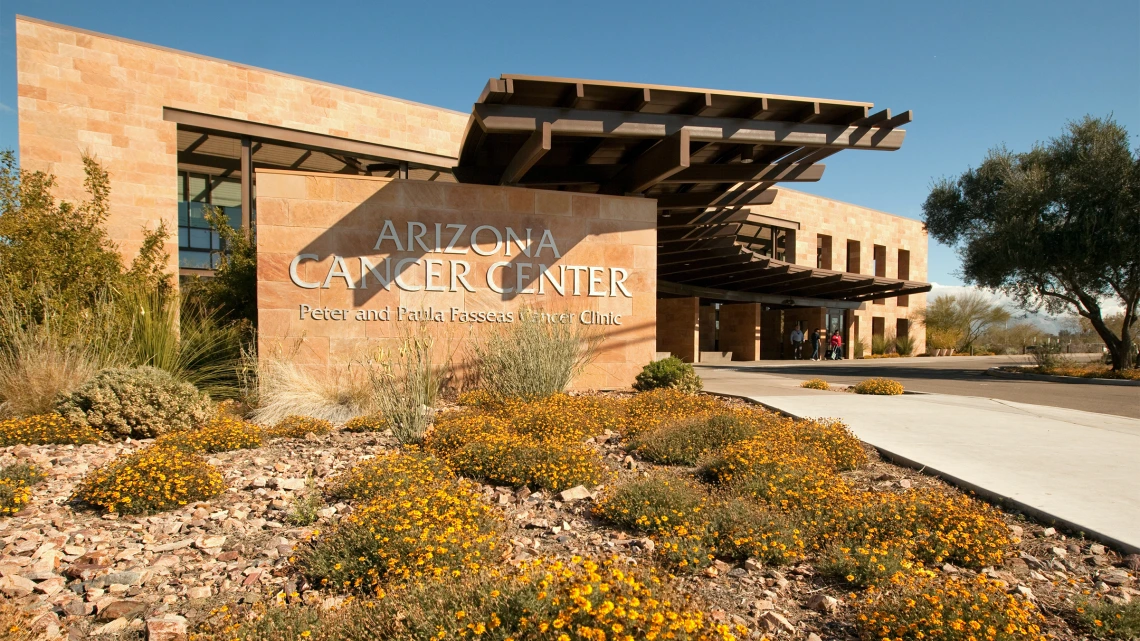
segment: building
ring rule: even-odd
[[[871,336],[910,333],[909,313],[924,304],[927,238],[920,222],[790,190],[784,184],[820,180],[826,157],[843,150],[899,150],[912,114],[876,111],[867,103],[639,84],[504,75],[490,80],[467,114],[22,17],[16,19],[21,166],[54,173],[63,199],[83,198],[83,153],[93,154],[112,175],[110,234],[128,257],[137,251],[145,231],[167,225],[172,269],[184,276],[209,275],[218,240],[202,217],[209,205],[256,234],[259,257],[259,338],[262,354],[291,340],[308,366],[324,369],[393,334],[394,322],[418,317],[460,337],[475,326],[513,320],[524,310],[544,312],[548,321],[595,324],[606,336],[601,355],[577,384],[622,387],[657,352],[672,352],[687,360],[789,358],[791,327],[836,329],[845,335],[847,352]]]

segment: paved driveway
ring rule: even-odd
[[[1107,386],[1088,383],[1065,384],[1040,381],[1022,381],[996,378],[985,375],[985,369],[1000,365],[1029,364],[1028,357],[1001,356],[997,357],[958,357],[855,360],[817,362],[805,361],[761,361],[753,363],[742,362],[729,365],[699,366],[699,372],[705,379],[730,380],[733,386],[748,391],[750,380],[758,387],[753,393],[761,393],[769,376],[783,377],[798,382],[811,378],[823,378],[831,383],[850,384],[871,377],[888,377],[900,381],[909,390],[965,396],[979,396],[1023,403],[1045,405],[1134,418],[1140,418],[1140,387]]]

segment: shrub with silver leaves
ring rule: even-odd
[[[210,401],[208,396],[200,392],[191,384],[179,381],[163,370],[145,366],[136,368],[114,368],[102,370],[72,393],[61,398],[57,404],[57,411],[72,422],[106,432],[111,438],[153,438],[170,431],[190,429],[204,423],[210,416]]]

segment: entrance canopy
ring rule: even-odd
[[[658,200],[658,276],[663,288],[687,286],[756,293],[854,301],[928,291],[928,284],[802,267],[757,254],[749,248],[749,206],[771,204],[776,183],[819,181],[826,167],[819,162],[844,149],[892,151],[901,147],[912,112],[873,111],[868,103],[654,85],[512,75],[489,80],[473,108],[454,174],[460,182],[519,186],[611,195],[640,195]]]

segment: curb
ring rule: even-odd
[[[1042,381],[1071,384],[1087,384],[1092,385],[1115,386],[1140,387],[1140,381],[1121,379],[1109,379],[1089,378],[1028,373],[1004,371],[999,368],[993,367],[986,370],[987,375],[999,378],[1015,380],[1025,380]]]
[[[963,490],[967,491],[1003,509],[1014,509],[1039,522],[1066,530],[1072,533],[1079,533],[1086,537],[1110,546],[1126,554],[1140,554],[1140,547],[1128,543],[1085,527],[1032,506],[964,480],[867,442],[862,441],[876,450],[883,457],[891,462],[940,479]],[[771,405],[740,395],[712,392],[705,392],[710,394],[743,400],[797,420],[806,420],[801,417]]]

